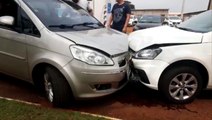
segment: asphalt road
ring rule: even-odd
[[[112,95],[94,100],[79,101],[73,106],[67,109],[71,111],[73,110],[92,113],[114,117],[126,120],[212,120],[212,90],[202,91],[201,93],[195,101],[189,104],[184,105],[180,105],[170,104],[165,101],[158,92],[149,89],[142,85],[137,82],[130,82],[125,88],[118,92]],[[40,104],[44,107],[49,107],[55,109],[48,103],[46,99],[37,92],[36,91],[33,85],[30,84],[5,75],[0,74],[0,96],[5,97],[17,99]]]

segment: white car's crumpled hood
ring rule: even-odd
[[[137,51],[138,51],[149,46],[157,44],[170,44],[187,43],[201,43],[202,39],[202,33],[188,32],[190,31],[181,30],[177,28],[166,26],[161,26],[159,27],[158,27],[142,30],[134,32],[130,34],[128,39],[129,41],[129,46],[132,50]]]

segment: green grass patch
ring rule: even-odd
[[[83,115],[78,112],[70,112],[63,110],[51,108],[44,108],[25,104],[12,101],[9,101],[0,99],[0,120],[105,120],[104,118],[100,118],[87,115]]]

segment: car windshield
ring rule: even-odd
[[[58,31],[77,30],[83,30],[96,29],[104,27],[100,22],[93,17],[89,15],[86,11],[74,3],[70,1],[66,0],[23,0],[35,14],[41,21],[46,27],[52,31]]]
[[[205,12],[193,17],[188,20],[184,22],[179,25],[178,24],[178,28],[189,31],[197,32],[206,33],[212,31],[212,10]]]
[[[140,18],[139,23],[161,23],[161,17],[159,16],[144,16]]]
[[[168,17],[170,20],[180,20],[180,18],[176,16],[172,16]]]

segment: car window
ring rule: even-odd
[[[70,1],[56,0],[24,0],[24,1],[35,14],[48,29],[52,31],[59,31],[74,30],[78,30],[93,29],[102,28],[103,26],[100,22],[93,17],[91,16],[83,9],[76,4]]]
[[[3,16],[10,16],[14,17],[14,24],[13,26],[1,25],[0,26],[0,27],[11,30],[22,33],[22,32],[29,35],[38,36],[39,38],[40,34],[38,30],[30,19],[27,15],[21,8],[14,0],[8,0],[6,1],[1,1],[0,4],[0,17]]]
[[[16,30],[14,29],[20,30],[21,23],[20,22],[20,17],[18,16],[18,12],[19,8],[18,10],[19,7],[17,3],[13,0],[7,0],[5,1],[0,1],[0,17],[5,16],[10,16],[14,17],[14,24],[13,26],[1,25],[0,26],[0,27],[12,30]]]
[[[196,32],[201,32],[203,33],[212,31],[212,10],[210,10],[208,11],[195,16],[184,22],[179,25],[178,27],[182,29]]]
[[[28,34],[26,35],[31,35],[36,37],[40,37],[41,35],[38,29],[37,28],[25,12],[25,10],[24,12],[21,8],[21,15],[22,27],[23,33]]]
[[[180,18],[176,16],[172,16],[168,17],[170,20],[180,20]]]

